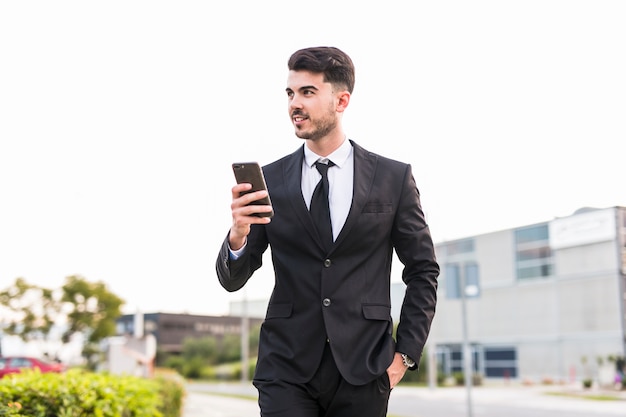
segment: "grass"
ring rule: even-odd
[[[198,392],[198,393],[206,395],[225,397],[238,399],[247,400],[257,401],[257,396],[248,395],[242,394],[224,393],[216,392]]]
[[[598,394],[584,394],[561,392],[549,392],[551,393],[546,393],[547,395],[567,397],[574,398],[578,398],[591,400],[598,401],[622,401],[620,398],[614,395]]]

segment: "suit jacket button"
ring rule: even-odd
[[[327,307],[331,305],[331,300],[329,298],[325,298],[323,301],[323,306]]]
[[[330,267],[332,262],[331,261],[330,259],[326,259],[325,261],[324,259],[324,266],[328,268],[329,267]]]

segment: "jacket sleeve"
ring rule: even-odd
[[[420,196],[413,177],[410,165],[408,165],[404,175],[402,193],[399,206],[392,233],[392,239],[397,256],[404,265],[402,278],[406,286],[406,290],[401,310],[396,336],[396,351],[405,353],[418,364],[420,360],[430,329],[431,324],[434,317],[437,298],[437,279],[440,270],[436,258],[432,238],[420,202]]]
[[[216,263],[216,270],[219,281],[223,288],[230,292],[236,291],[242,288],[255,271],[262,266],[262,256],[268,245],[265,236],[264,226],[260,225],[252,225],[250,234],[248,236],[246,247],[243,253],[236,260],[231,259],[230,252],[228,234],[225,238],[219,252]]]

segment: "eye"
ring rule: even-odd
[[[291,98],[293,98],[294,94],[295,93],[291,90],[287,90],[286,92],[288,97]]]

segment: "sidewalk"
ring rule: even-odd
[[[225,396],[222,394],[213,394],[194,391],[188,391],[186,398],[182,417],[253,417],[261,415],[256,401]]]
[[[626,416],[626,391],[611,392],[622,400],[605,401],[584,400],[576,397],[587,395],[600,395],[604,393],[595,390],[587,391],[571,386],[482,386],[472,389],[472,397],[477,407],[488,408],[499,407],[503,405],[535,408],[554,411],[554,415],[565,415],[569,412],[588,412],[602,413],[607,416]],[[187,387],[187,394],[182,417],[256,417],[260,415],[256,399],[257,394],[256,389],[250,384],[226,383],[190,383]],[[408,415],[402,411],[406,405],[419,403],[422,407],[428,404],[459,404],[460,408],[465,405],[467,394],[465,387],[435,388],[400,386],[394,389],[390,402],[389,414]],[[569,395],[549,395],[549,393]]]
[[[258,417],[260,413],[256,399],[257,395],[257,391],[251,384],[229,383],[210,383],[194,382],[187,385],[184,409],[182,417]]]

